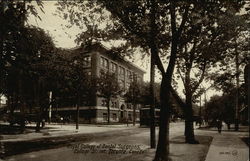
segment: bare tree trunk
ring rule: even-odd
[[[186,115],[185,120],[185,139],[186,143],[196,143],[194,135],[193,121],[192,117],[193,119],[192,113],[193,113],[191,108],[190,107],[187,109],[187,113],[184,115]]]
[[[37,85],[36,89],[37,87],[36,93],[37,91],[37,96],[36,100],[37,98],[37,103],[39,107],[39,111],[37,111],[36,127],[36,132],[40,132],[41,117],[42,108],[41,105],[42,107],[41,98],[41,81],[40,76],[37,81]]]
[[[80,101],[80,97],[78,94],[77,98],[77,102],[76,107],[77,108],[76,113],[76,128],[78,131],[79,127],[79,111]]]
[[[170,86],[171,81],[170,79],[172,78],[168,78],[164,77],[161,84],[161,89],[160,93],[161,97],[161,106],[160,117],[159,132],[159,136],[156,153],[154,161],[168,161],[169,159],[169,130],[170,120],[169,122],[170,114],[170,109],[171,105],[170,98],[170,91],[168,87]]]
[[[136,120],[136,105],[133,101],[133,126],[135,126]]]
[[[176,28],[176,8],[175,3],[174,1],[170,1],[170,15],[172,39],[171,40],[171,50],[169,63],[167,69],[167,71],[162,75],[162,79],[160,95],[161,108],[160,111],[160,119],[159,136],[156,153],[154,160],[155,161],[169,161],[169,130],[170,120],[169,122],[171,103],[170,96],[172,77],[175,65],[177,54],[177,49],[179,44],[179,40],[181,36],[183,28],[187,20],[188,12],[190,3],[185,8],[185,9],[182,21],[179,27],[179,29]],[[159,66],[159,61],[158,64]]]
[[[195,140],[194,132],[193,121],[193,117],[192,100],[192,96],[189,86],[187,86],[186,91],[186,102],[185,119],[185,139],[186,143],[194,144],[198,144],[199,142]],[[189,81],[189,77],[186,76]]]
[[[20,121],[20,127],[21,133],[23,133],[25,129],[25,120],[24,116],[25,118],[24,110],[25,106],[24,108],[24,101],[23,94],[24,96],[23,87],[23,73],[22,68],[19,73],[18,88],[18,97],[19,101],[18,106],[20,107],[18,107],[20,110],[20,116],[21,114],[20,118],[21,116]]]

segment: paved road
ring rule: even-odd
[[[72,145],[68,147],[63,147],[52,149],[44,150],[22,154],[9,157],[5,158],[6,161],[59,161],[57,160],[70,161],[72,160],[77,161],[109,161],[113,160],[117,161],[136,160],[146,161],[147,160],[152,160],[154,154],[154,150],[149,148],[150,143],[149,136],[149,128],[136,128],[132,129],[119,131],[111,131],[110,133],[96,136],[92,136],[88,141],[77,143],[72,143]],[[184,127],[184,123],[172,123],[170,133],[170,138],[177,136],[183,135]]]

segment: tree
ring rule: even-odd
[[[168,144],[168,122],[169,110],[165,105],[170,105],[169,98],[169,89],[171,89],[171,80],[173,69],[177,55],[178,49],[181,48],[182,42],[185,36],[185,31],[189,29],[186,22],[189,21],[188,17],[193,14],[196,14],[197,8],[201,7],[204,11],[205,15],[211,17],[216,16],[218,11],[224,6],[229,5],[225,2],[220,4],[216,3],[191,2],[187,3],[185,1],[179,2],[174,2],[170,1],[163,4],[161,2],[161,7],[158,2],[153,1],[149,1],[145,2],[107,2],[106,7],[113,15],[117,17],[124,26],[126,33],[131,33],[136,36],[127,39],[134,41],[136,41],[135,39],[139,37],[140,45],[145,47],[151,49],[151,54],[154,58],[156,65],[160,71],[162,75],[161,101],[162,105],[161,112],[161,122],[160,127],[159,142],[156,155],[155,160],[167,160],[168,152],[168,147],[166,147]],[[161,56],[166,56],[166,53],[160,55],[159,51],[167,45],[171,44],[171,48],[169,50],[170,53],[167,70],[165,71],[162,63],[160,59]],[[151,19],[147,18],[150,17],[147,13],[151,14],[154,12],[154,8],[156,8],[156,14]],[[151,27],[152,30],[147,30],[148,28],[150,29],[150,23],[146,22],[153,22],[154,29]],[[172,30],[169,32],[164,32],[166,28]],[[190,20],[194,23],[195,19]],[[210,6],[216,6],[214,9]],[[154,25],[154,19],[156,23]],[[152,31],[154,32],[147,32]]]
[[[186,120],[185,123],[185,130],[186,142],[191,143],[197,143],[194,136],[193,121],[193,111],[192,105],[202,92],[199,87],[202,82],[208,73],[209,70],[225,57],[225,52],[228,48],[229,44],[227,43],[235,37],[235,35],[230,33],[239,27],[242,27],[243,20],[237,20],[242,23],[238,23],[235,25],[229,25],[234,17],[234,20],[239,17],[236,13],[235,9],[231,6],[225,7],[223,11],[218,8],[220,6],[216,4],[211,4],[212,9],[209,10],[213,15],[205,15],[208,9],[204,9],[198,5],[193,8],[187,22],[186,28],[183,34],[179,51],[179,56],[177,62],[177,73],[179,74],[184,85],[184,93],[186,97],[186,106],[184,110]]]
[[[36,17],[40,18],[35,8],[31,2],[32,0],[21,1],[13,0],[1,0],[0,3],[0,21],[1,25],[0,32],[0,53],[1,57],[0,70],[1,73],[4,73],[7,66],[12,63],[15,62],[15,57],[18,56],[19,52],[16,47],[17,44],[18,46],[18,40],[22,35],[22,31],[24,27],[25,22],[27,19],[27,13],[32,14]],[[36,0],[37,4],[42,11],[42,3],[40,0]]]
[[[19,54],[14,57],[13,61],[6,66],[5,71],[6,73],[4,81],[6,85],[3,92],[7,96],[9,103],[9,109],[12,116],[15,109],[21,109],[21,120],[22,130],[24,127],[24,119],[26,111],[32,111],[34,107],[40,106],[42,109],[42,105],[38,102],[47,102],[43,99],[46,94],[46,87],[41,88],[42,75],[44,74],[44,66],[41,66],[42,63],[49,54],[50,56],[54,49],[54,44],[50,36],[43,31],[42,29],[33,27],[24,27],[21,32],[22,37],[16,39],[17,43],[15,47]],[[43,111],[41,108],[38,113],[40,115]],[[28,105],[29,109],[26,108]]]
[[[170,95],[170,91],[172,91],[172,77],[176,61],[178,54],[178,50],[181,45],[181,41],[183,38],[183,32],[185,31],[188,18],[192,12],[195,5],[201,6],[204,10],[208,10],[205,13],[210,15],[210,9],[212,8],[209,2],[191,1],[167,1],[163,3],[153,0],[146,1],[98,1],[100,5],[103,5],[112,15],[116,24],[116,28],[122,36],[122,38],[126,39],[133,47],[138,46],[142,47],[145,51],[149,51],[154,60],[153,61],[159,70],[162,76],[160,95],[161,104],[160,125],[159,137],[155,159],[156,160],[168,160],[169,152],[169,121],[171,102]],[[230,2],[220,3],[214,2],[218,6],[223,6]],[[212,11],[211,16],[214,15]],[[223,8],[218,7],[219,9]]]
[[[106,73],[102,71],[96,81],[97,83],[97,89],[98,95],[104,98],[106,102],[107,110],[107,120],[109,124],[110,122],[110,102],[112,98],[116,98],[120,95],[122,94],[123,90],[122,85],[119,85],[117,78],[115,74],[116,73]]]
[[[126,102],[131,103],[133,106],[133,124],[135,127],[136,117],[136,105],[142,103],[142,92],[141,90],[142,86],[135,80],[133,80],[130,85],[128,90],[125,94],[124,97],[125,95]]]
[[[71,59],[68,60],[69,65],[67,71],[67,72],[64,77],[64,79],[66,82],[66,88],[70,91],[71,97],[72,95],[75,100],[75,103],[77,108],[76,121],[76,129],[80,128],[79,127],[79,106],[82,105],[83,100],[88,100],[90,97],[92,93],[91,92],[91,88],[93,88],[92,81],[91,77],[88,74],[84,69],[86,62],[84,59],[84,58],[83,54],[77,53],[79,54],[74,55],[71,52]]]
[[[13,76],[19,80],[16,84],[16,89],[12,88],[12,93],[14,97],[12,98],[8,98],[8,100],[16,104],[12,107],[17,106],[17,101],[20,102],[18,105],[21,109],[21,122],[22,132],[24,129],[24,115],[23,117],[24,110],[23,106],[24,100],[23,94],[24,92],[22,88],[23,84],[23,78],[26,77],[21,68],[25,66],[24,64],[22,67],[22,62],[21,57],[23,58],[25,54],[20,49],[19,45],[26,33],[25,24],[27,17],[27,13],[32,13],[35,17],[39,18],[36,11],[34,7],[31,3],[31,0],[22,1],[10,0],[4,1],[6,0],[0,0],[0,21],[1,25],[0,34],[0,54],[1,60],[0,67],[1,83],[4,83],[4,85],[1,84],[1,93],[5,93],[10,90],[2,89],[9,85],[10,82],[6,82],[9,78],[8,74],[15,74],[11,76]],[[41,1],[37,0],[38,5],[42,10],[42,5]]]
[[[206,118],[211,121],[209,121],[210,126],[214,126],[214,124],[217,119],[221,119],[222,120],[228,125],[228,129],[230,129],[230,124],[232,124],[234,122],[235,118],[235,101],[237,101],[233,98],[235,98],[236,88],[234,88],[230,90],[230,93],[225,93],[221,96],[213,96],[207,104],[206,109]],[[243,96],[242,94],[239,98],[241,99],[240,104],[243,104]],[[240,89],[240,91],[243,91],[243,89]]]
[[[57,9],[57,14],[69,22],[66,26],[67,28],[71,28],[75,26],[82,30],[82,32],[78,34],[75,40],[75,41],[78,45],[82,45],[85,46],[94,43],[98,42],[99,43],[105,42],[109,42],[109,40],[113,40],[120,39],[120,34],[116,34],[115,31],[116,29],[114,24],[110,18],[110,14],[108,12],[95,2],[89,1],[85,1],[81,2],[77,1],[58,1],[56,5],[58,6]]]
[[[133,2],[129,1],[123,2],[111,2],[105,2],[106,7],[113,15],[113,16],[117,17],[123,26],[125,33],[134,35],[135,36],[129,36],[131,41],[138,43],[140,40],[140,45],[149,49],[156,65],[161,72],[162,76],[160,100],[161,100],[160,125],[159,138],[155,160],[168,160],[169,148],[169,121],[171,101],[170,100],[170,91],[173,71],[174,69],[179,39],[186,21],[189,4],[182,4],[184,8],[180,12],[182,16],[181,25],[177,27],[176,16],[176,11],[175,11],[177,3],[172,1],[161,6],[154,1],[145,2],[147,1]],[[171,44],[170,53],[170,57],[166,72],[161,61],[158,45],[161,45],[165,47],[164,44]],[[165,30],[168,24],[171,24],[168,26],[172,31],[169,33],[163,34],[161,35],[159,31],[161,28],[161,31]],[[150,17],[149,15],[155,11],[159,11],[156,14]],[[171,16],[165,14],[168,10]],[[159,41],[162,40],[168,43],[163,44],[163,43]],[[162,24],[158,22],[162,22],[163,26],[157,26]],[[170,22],[166,19],[170,17]]]
[[[43,65],[45,71],[43,76],[46,78],[46,82],[50,82],[50,85],[48,91],[52,91],[53,94],[54,106],[76,106],[77,110],[76,115],[76,127],[78,130],[79,119],[78,114],[79,116],[79,107],[83,105],[90,105],[92,96],[93,96],[93,92],[94,88],[93,79],[86,69],[86,65],[89,65],[90,61],[86,60],[86,55],[78,50],[57,49],[47,60],[43,61],[41,65]],[[85,51],[84,46],[79,49]]]
[[[225,50],[225,55],[220,61],[220,66],[219,70],[224,71],[219,75],[214,73],[211,77],[215,81],[216,87],[221,86],[223,91],[230,89],[225,86],[231,86],[236,88],[236,94],[235,100],[236,98],[235,107],[235,130],[237,131],[239,127],[239,100],[240,90],[239,92],[240,87],[243,82],[243,80],[239,78],[241,77],[239,76],[243,75],[243,68],[247,63],[247,58],[249,54],[249,36],[250,32],[249,27],[249,11],[244,14],[236,14],[235,16],[231,16],[237,12],[237,9],[236,11],[232,11],[232,14],[227,14],[230,16],[225,19],[221,22],[225,23],[229,31],[229,34],[233,37],[228,41],[227,50]],[[237,80],[236,81],[236,86],[233,82],[233,79]],[[225,82],[220,81],[223,79]],[[247,8],[243,8],[246,9],[247,12]]]

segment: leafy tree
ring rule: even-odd
[[[238,28],[243,28],[245,20],[244,22],[243,16],[240,17],[232,6],[225,7],[223,11],[219,9],[217,4],[210,5],[214,7],[209,11],[214,14],[205,15],[207,9],[203,9],[198,5],[196,5],[188,19],[185,32],[183,34],[182,42],[179,51],[179,55],[177,63],[177,73],[179,74],[184,85],[186,100],[186,106],[184,109],[186,119],[185,124],[185,128],[186,142],[192,143],[193,141],[195,144],[193,125],[193,109],[192,105],[197,97],[203,92],[199,88],[199,86],[204,79],[208,73],[208,71],[226,56],[225,51],[228,50],[229,42],[230,40],[234,39],[235,35],[231,33]],[[238,21],[237,25],[228,25],[232,23],[237,19]]]
[[[43,71],[41,64],[45,57],[47,57],[53,52],[54,48],[54,44],[51,38],[41,29],[33,27],[27,27],[22,29],[22,37],[17,38],[17,44],[15,47],[19,53],[14,59],[12,63],[8,65],[5,69],[6,73],[4,81],[6,85],[3,91],[7,97],[10,104],[10,113],[13,114],[13,111],[17,108],[21,110],[22,117],[21,124],[24,129],[24,115],[27,111],[26,106],[28,106],[30,111],[34,110],[33,107],[40,106],[39,115],[43,112],[41,102],[46,102],[44,98],[46,94],[46,87],[41,88],[42,84],[46,84],[41,83],[42,79]],[[38,101],[41,99],[42,101]]]
[[[66,83],[65,86],[68,90],[70,96],[73,96],[77,109],[76,125],[76,129],[78,129],[79,119],[79,106],[82,105],[84,100],[89,100],[92,95],[91,90],[92,87],[93,89],[92,81],[91,77],[88,74],[84,69],[85,65],[84,55],[79,53],[75,54],[75,56],[72,52],[69,56],[70,56],[70,59],[68,59],[68,67],[64,76],[64,79]]]
[[[181,47],[182,41],[185,35],[183,34],[187,29],[187,25],[188,17],[195,12],[199,5],[202,9],[206,10],[205,15],[211,15],[212,18],[214,12],[209,12],[214,9],[212,4],[215,4],[216,9],[223,9],[223,7],[228,5],[229,2],[221,3],[213,2],[215,3],[195,1],[167,1],[163,3],[153,0],[147,1],[98,1],[100,5],[103,5],[107,10],[111,12],[114,22],[117,22],[115,26],[120,36],[129,41],[132,47],[139,46],[146,50],[151,52],[150,53],[153,58],[155,64],[160,71],[162,78],[160,94],[161,106],[160,129],[156,155],[154,160],[168,160],[169,152],[169,120],[171,103],[170,96],[172,77],[179,48]]]
[[[84,46],[97,42],[99,43],[102,42],[109,42],[109,40],[115,40],[120,39],[120,34],[113,33],[116,29],[114,22],[110,18],[110,13],[109,13],[94,1],[85,1],[81,2],[77,1],[59,1],[57,4],[57,14],[69,22],[66,26],[68,28],[72,28],[73,26],[77,27],[82,30],[82,32],[78,34],[75,40],[75,41],[79,46],[80,44]]]
[[[206,119],[210,120],[209,122],[210,126],[214,126],[215,120],[220,119],[224,121],[228,126],[228,129],[230,129],[230,123],[231,125],[234,121],[235,117],[235,110],[234,106],[235,102],[234,96],[236,91],[234,88],[231,93],[220,96],[216,96],[212,97],[208,103],[207,103],[205,111],[206,115]]]
[[[110,102],[112,98],[116,98],[122,94],[123,92],[123,90],[119,84],[116,76],[115,73],[109,73],[101,72],[99,77],[98,77],[96,81],[97,83],[97,89],[98,95],[104,98],[106,102],[108,114],[107,113],[108,119],[108,123],[110,123]]]
[[[161,115],[159,139],[155,160],[167,160],[168,156],[168,129],[169,127],[168,122],[170,110],[165,107],[170,107],[170,99],[171,79],[178,51],[182,44],[185,37],[185,32],[189,30],[188,21],[196,22],[196,19],[189,19],[192,14],[196,14],[198,7],[206,16],[211,17],[216,16],[218,10],[228,5],[227,2],[219,4],[218,3],[190,2],[183,1],[177,2],[169,1],[165,3],[158,3],[154,1],[141,2],[106,2],[105,6],[114,16],[118,18],[124,27],[125,33],[129,33],[128,39],[134,43],[138,43],[142,46],[150,49],[156,65],[162,74],[161,93]],[[171,43],[169,50],[170,55],[166,72],[160,58],[167,55],[163,49],[167,47]],[[161,50],[163,50],[163,54],[161,54]],[[170,28],[170,32],[165,32],[169,30]],[[134,35],[133,38],[130,34]]]
[[[22,35],[22,31],[24,27],[24,24],[27,19],[27,17],[28,13],[34,15],[38,18],[40,18],[35,8],[31,3],[31,0],[22,1],[12,0],[1,0],[0,3],[0,21],[1,25],[0,32],[0,52],[1,56],[0,71],[2,73],[4,73],[7,66],[12,63],[15,62],[15,57],[19,55],[19,51],[17,49],[16,45],[18,45],[18,40]],[[36,0],[37,3],[40,9],[42,9],[42,3],[40,0]]]
[[[142,103],[142,86],[135,80],[133,80],[130,85],[128,90],[125,94],[124,97],[125,95],[126,102],[131,103],[133,106],[133,124],[135,127],[136,117],[136,105]]]
[[[160,122],[159,143],[157,149],[155,160],[167,160],[169,152],[169,124],[170,108],[171,104],[170,99],[171,78],[173,73],[176,57],[177,51],[177,47],[179,42],[179,38],[182,32],[184,25],[186,21],[187,15],[188,4],[181,4],[184,6],[180,12],[182,19],[179,27],[177,24],[176,19],[176,13],[175,8],[177,4],[176,2],[171,2],[161,5],[161,6],[153,0],[148,2],[144,1],[134,1],[136,2],[129,1],[123,2],[119,1],[113,2],[105,2],[106,8],[111,12],[113,16],[118,18],[122,25],[124,30],[127,34],[128,40],[131,40],[131,42],[139,44],[147,49],[149,49],[152,57],[154,58],[154,62],[160,71],[161,71],[162,77],[160,96],[161,105]],[[170,57],[168,66],[166,72],[161,61],[160,56],[159,47],[167,47],[166,44],[171,44],[170,53]],[[168,26],[171,31],[169,32],[163,32],[160,35],[160,31],[164,31]],[[166,14],[168,11],[170,14]]]
[[[25,53],[22,53],[22,48],[20,48],[20,43],[25,35],[27,31],[24,24],[27,19],[27,13],[34,14],[38,19],[39,17],[34,7],[31,3],[31,0],[22,1],[12,0],[0,0],[0,21],[1,25],[0,34],[0,55],[1,59],[0,63],[1,87],[0,93],[6,93],[8,90],[4,87],[10,87],[10,84],[15,82],[9,82],[8,76],[19,80],[15,84],[16,89],[12,88],[12,93],[13,98],[8,98],[9,102],[14,102],[17,107],[17,102],[21,102],[18,105],[21,109],[21,123],[22,131],[24,128],[24,119],[23,114],[24,110],[23,105],[24,99],[23,93],[26,92],[22,90],[24,83],[24,79],[25,77],[27,82],[27,75],[23,74],[23,70],[22,68],[26,65],[22,65],[22,63]],[[42,10],[42,5],[41,1],[37,0],[38,5]]]
[[[233,83],[233,79],[237,80],[236,81],[236,92],[235,96],[236,100],[235,105],[236,110],[235,113],[235,130],[237,131],[239,127],[238,125],[239,123],[239,100],[240,92],[239,90],[242,83],[243,85],[243,79],[241,79],[243,75],[243,69],[244,67],[247,63],[247,58],[249,54],[249,37],[250,33],[249,26],[249,10],[247,13],[247,8],[244,9],[246,9],[245,14],[236,14],[236,16],[231,16],[237,12],[232,10],[232,14],[227,14],[230,16],[223,19],[222,23],[226,23],[225,24],[229,31],[229,35],[233,36],[234,37],[230,39],[227,44],[227,50],[225,50],[225,56],[219,61],[220,65],[219,70],[224,71],[219,73],[219,75],[215,73],[211,76],[212,80],[215,80],[215,83],[218,88],[220,86],[223,91],[227,90],[229,86],[234,87]],[[224,80],[224,82],[221,81]]]

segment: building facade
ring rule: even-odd
[[[74,53],[80,52],[79,53],[84,55],[83,59],[84,63],[84,69],[86,73],[90,76],[95,77],[99,77],[102,72],[106,72],[113,73],[117,76],[120,87],[128,91],[129,86],[132,81],[143,82],[143,76],[145,72],[143,70],[122,58],[118,54],[111,51],[99,44],[94,44],[84,48],[80,47],[71,51]],[[81,123],[100,123],[107,122],[108,118],[107,103],[105,99],[101,97],[95,92],[88,101],[88,103],[84,104],[79,107],[79,119]],[[112,98],[110,104],[110,122],[131,122],[133,119],[133,109],[131,104],[126,102],[125,98],[121,96],[117,98]],[[64,117],[70,117],[73,121],[76,117],[76,107],[72,106],[67,107],[59,107],[56,109],[56,113]],[[135,111],[136,115],[135,121],[139,121],[140,117],[139,111],[140,105],[138,104]],[[55,108],[53,113],[55,114]]]

